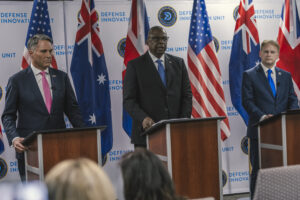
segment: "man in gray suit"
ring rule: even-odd
[[[137,147],[146,147],[146,137],[141,135],[143,131],[149,128],[155,123],[163,119],[180,118],[188,118],[191,116],[192,104],[192,95],[186,67],[183,59],[166,53],[167,43],[168,39],[166,31],[161,26],[155,26],[150,29],[146,43],[149,47],[149,50],[143,55],[129,62],[124,80],[123,95],[123,105],[126,110],[133,119],[131,142]]]
[[[21,180],[25,180],[24,157],[23,153],[27,148],[22,143],[25,137],[33,131],[65,128],[64,113],[66,114],[74,127],[83,127],[85,126],[81,116],[78,104],[67,74],[61,71],[49,67],[51,63],[53,50],[52,43],[52,39],[45,35],[38,34],[29,39],[27,46],[31,59],[31,66],[15,74],[9,79],[6,91],[5,107],[2,116],[2,121],[8,140],[9,144],[15,148],[18,161],[18,166]]]
[[[255,67],[244,72],[242,84],[242,103],[249,116],[247,135],[250,139],[250,161],[252,165],[252,170],[250,182],[250,191],[252,196],[254,194],[256,178],[259,166],[258,149],[258,129],[256,124],[260,121],[290,109],[295,109],[299,108],[292,81],[291,74],[275,66],[276,61],[279,57],[279,46],[277,42],[272,40],[264,40],[261,45],[261,49],[260,53],[261,63]]]

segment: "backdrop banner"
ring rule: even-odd
[[[226,103],[227,113],[230,121],[231,135],[222,145],[223,190],[224,194],[249,192],[249,176],[246,133],[246,127],[241,117],[232,105],[229,88],[229,62],[237,12],[240,0],[206,0],[207,10],[221,70]],[[109,77],[109,82],[111,101],[113,132],[113,148],[108,154],[104,168],[110,177],[117,190],[119,200],[123,199],[122,190],[122,178],[119,167],[119,161],[124,153],[134,150],[128,136],[122,128],[122,77],[123,59],[130,12],[131,1],[96,1],[95,5],[99,19],[100,35],[103,45]],[[33,2],[23,2],[1,1],[0,6],[0,105],[0,113],[2,114],[5,101],[5,89],[9,77],[21,69],[21,60]],[[169,1],[147,0],[146,4],[150,27],[156,25],[164,26],[168,34],[169,38],[167,53],[179,56],[187,60],[188,35],[193,1]],[[52,33],[54,41],[54,50],[58,68],[69,73],[77,28],[81,1],[56,2],[48,2]],[[277,40],[281,10],[283,0],[254,0],[255,11],[260,41],[267,39]],[[7,181],[19,181],[17,164],[14,149],[8,146],[4,129],[3,131],[5,150],[0,156],[0,182]]]

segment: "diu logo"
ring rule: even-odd
[[[218,54],[219,48],[220,50],[220,46],[219,42],[217,38],[213,36],[213,39],[216,51]]]
[[[160,23],[164,26],[169,27],[173,25],[174,25],[177,20],[177,15],[176,10],[169,6],[165,6],[161,8],[158,12],[158,19]]]
[[[242,138],[241,143],[241,148],[242,152],[244,152],[247,156],[248,154],[248,136],[247,138],[246,136]]]
[[[118,43],[117,46],[118,54],[122,57],[124,58],[125,50],[126,42],[126,38],[122,38]]]
[[[4,159],[0,158],[0,180],[6,176],[7,172],[7,164]]]
[[[239,7],[238,5],[234,10],[233,13],[233,17],[235,21],[237,20]]]
[[[228,176],[224,170],[222,170],[222,183],[223,187],[226,185],[228,180]]]

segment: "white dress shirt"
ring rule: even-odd
[[[155,61],[160,60],[161,60],[164,68],[165,70],[165,60],[164,56],[165,58],[164,54],[160,57],[162,58],[158,58],[155,56],[149,51],[149,54],[152,59],[153,62],[157,70],[158,70],[158,63]]]

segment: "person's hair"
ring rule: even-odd
[[[39,41],[44,40],[48,41],[52,44],[53,44],[53,40],[48,36],[44,34],[37,34],[35,35],[30,38],[29,39],[27,43],[27,49],[30,50],[34,50],[36,47]]]
[[[126,154],[123,157],[121,163],[121,169],[123,177],[124,183],[124,194],[125,200],[172,200],[183,199],[183,198],[176,196],[174,187],[171,179],[166,169],[166,168],[156,155],[147,150],[142,148]]]
[[[114,189],[108,177],[105,173],[95,162],[90,160],[86,158],[81,158],[74,160],[66,160],[61,162],[52,168],[46,176],[45,181],[48,189],[49,195],[49,200],[113,200],[117,199],[115,193]]]
[[[271,40],[264,40],[261,44],[261,48],[262,50],[265,46],[270,45],[275,46],[277,49],[279,53],[280,49],[280,46],[277,41]]]
[[[153,34],[154,31],[161,31],[165,33],[166,33],[165,29],[163,27],[159,26],[153,26],[153,28],[152,26],[148,32],[148,37],[149,39],[149,35]]]

